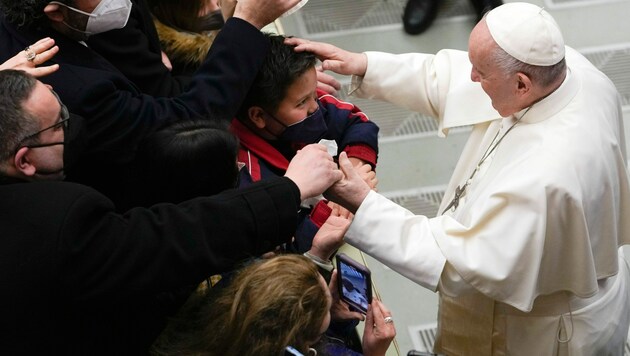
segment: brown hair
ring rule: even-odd
[[[322,286],[317,268],[309,259],[300,255],[285,255],[270,259],[258,261],[241,270],[230,285],[221,290],[217,298],[203,297],[201,303],[191,303],[193,306],[183,310],[178,319],[173,321],[155,344],[152,351],[157,355],[283,355],[286,346],[292,346],[305,353],[308,349],[308,343],[318,339],[323,321],[329,308],[326,292]]]
[[[199,32],[200,20],[199,15],[203,7],[204,2],[200,0],[186,0],[182,1],[164,0],[149,0],[149,4],[152,14],[161,22],[167,25],[181,30],[193,32]]]

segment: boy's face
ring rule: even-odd
[[[317,86],[317,79],[315,67],[312,67],[295,80],[289,87],[286,96],[280,103],[277,111],[274,115],[277,119],[287,126],[297,123],[317,110],[318,107],[316,90]],[[280,124],[269,118],[266,122],[269,128],[275,132],[281,133],[284,129]]]

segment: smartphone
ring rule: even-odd
[[[340,298],[352,307],[363,314],[367,314],[368,305],[372,302],[372,292],[371,273],[367,267],[352,259],[345,254],[341,253],[336,256],[338,275],[338,286]]]

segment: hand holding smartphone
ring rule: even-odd
[[[352,307],[363,314],[367,314],[368,305],[372,302],[372,293],[371,272],[367,267],[352,259],[345,254],[341,253],[336,256],[339,281],[338,286],[340,298]]]

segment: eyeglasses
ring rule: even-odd
[[[38,131],[32,134],[26,136],[19,141],[13,153],[14,155],[22,147],[32,148],[47,147],[62,144],[64,143],[62,142],[40,143],[36,144],[25,145],[24,142],[35,138],[42,133],[49,130],[62,128],[67,129],[69,125],[70,116],[69,112],[67,108],[61,101],[58,95],[55,91],[51,89],[52,93],[56,98],[61,107],[59,115],[60,115],[60,120],[54,124]]]

